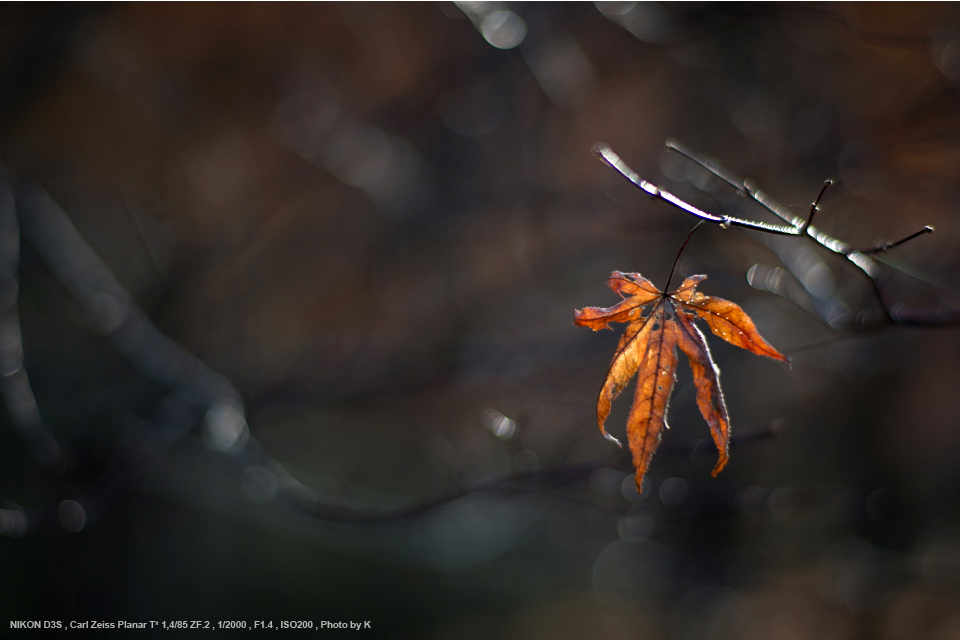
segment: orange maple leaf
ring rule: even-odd
[[[697,391],[697,404],[710,429],[719,453],[719,459],[711,474],[715,476],[726,466],[729,456],[730,423],[719,379],[720,371],[714,362],[704,337],[693,321],[699,315],[713,332],[731,344],[780,361],[790,362],[760,336],[751,318],[735,303],[695,291],[706,275],[690,276],[673,292],[662,292],[639,274],[614,271],[606,284],[624,299],[614,306],[607,308],[588,307],[575,312],[575,324],[597,330],[608,328],[610,322],[628,323],[618,345],[598,399],[597,419],[602,435],[619,445],[618,441],[607,433],[604,427],[612,402],[639,371],[635,397],[627,422],[627,436],[636,469],[636,483],[638,491],[667,423],[668,400],[675,381],[678,346],[688,357]]]

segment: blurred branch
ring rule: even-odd
[[[376,507],[353,502],[337,497],[321,496],[288,476],[283,477],[274,502],[291,510],[292,514],[318,522],[364,526],[409,522],[471,495],[481,494],[524,495],[585,486],[594,472],[602,468],[613,469],[631,467],[630,454],[619,452],[591,462],[560,466],[528,472],[514,472],[479,481],[434,498],[405,507]],[[75,532],[94,522],[111,508],[118,499],[130,491],[145,467],[138,464],[127,464],[114,469],[86,488],[84,501],[65,500],[58,504],[33,507],[0,509],[0,535],[23,536],[66,529]],[[709,439],[697,439],[685,444],[664,445],[657,455],[668,457],[697,458],[716,454],[715,444]],[[731,448],[740,448],[775,437],[782,429],[782,424],[777,421],[764,428],[742,431],[732,437]],[[256,459],[283,473],[281,465],[260,450],[259,445],[251,439],[246,455],[233,457],[235,462],[248,463]],[[622,513],[629,505],[610,507],[597,501],[554,492],[552,496],[582,507]],[[150,466],[154,465],[186,432],[172,430],[155,452]]]
[[[620,450],[608,457],[585,463],[559,466],[527,472],[514,472],[475,482],[441,496],[411,506],[396,508],[371,508],[346,502],[328,503],[317,503],[312,506],[310,516],[321,521],[360,524],[382,523],[409,520],[465,497],[480,493],[499,493],[518,494],[539,492],[585,484],[593,472],[602,468],[632,468],[632,460],[629,452]],[[658,456],[685,458],[698,458],[716,454],[716,446],[712,439],[697,439],[689,442],[662,445],[658,451]],[[783,429],[783,421],[774,421],[766,427],[740,431],[732,436],[730,443],[731,448],[740,448],[776,437]],[[582,500],[575,500],[581,504],[598,505]]]
[[[107,267],[84,240],[61,208],[38,186],[28,185],[17,194],[17,211],[24,235],[37,250],[57,277],[82,306],[92,329],[110,340],[135,368],[151,379],[169,388],[194,407],[206,408],[221,398],[239,399],[239,393],[232,384],[155,327]]]
[[[14,425],[18,430],[36,459],[47,469],[54,472],[62,471],[65,461],[64,453],[56,439],[42,419],[27,373],[23,366],[23,349],[18,306],[19,290],[20,230],[13,190],[4,168],[0,165],[0,390]]]
[[[91,329],[109,339],[127,360],[148,378],[172,390],[168,398],[160,403],[160,415],[140,456],[114,460],[106,472],[83,489],[83,497],[46,507],[0,509],[0,534],[23,535],[61,527],[75,532],[95,521],[132,488],[135,481],[160,460],[195,425],[194,412],[199,410],[213,446],[245,467],[253,462],[273,464],[283,476],[281,465],[265,458],[258,444],[249,437],[240,394],[230,382],[157,329],[78,232],[62,209],[38,186],[30,185],[17,189],[4,174],[0,178],[0,224],[3,230],[1,265],[4,289],[2,316],[4,347],[0,352],[0,365],[4,366],[0,383],[8,409],[28,445],[47,466],[64,455],[42,420],[22,365],[22,349],[15,305],[18,287],[19,237],[28,239],[58,278],[81,305]]]

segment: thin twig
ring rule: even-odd
[[[872,254],[881,253],[898,246],[902,245],[911,240],[934,231],[934,226],[927,225],[922,229],[899,240],[894,242],[888,242],[871,249],[862,251],[866,254]]]
[[[829,186],[833,185],[833,181],[828,179],[824,181],[824,183],[815,201],[811,205],[810,212],[801,229],[801,235],[806,235],[817,211],[818,211],[818,204]]]

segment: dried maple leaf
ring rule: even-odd
[[[610,322],[628,323],[614,356],[598,399],[597,420],[604,437],[620,444],[603,429],[613,401],[627,385],[634,375],[638,375],[635,398],[627,423],[627,434],[636,469],[636,482],[638,490],[667,423],[668,400],[674,384],[677,359],[676,346],[688,356],[697,392],[697,404],[710,429],[719,453],[719,459],[711,474],[715,477],[728,462],[730,430],[729,420],[719,380],[719,372],[703,336],[693,321],[699,315],[714,333],[728,342],[757,354],[786,362],[790,362],[762,338],[748,315],[735,303],[695,291],[706,275],[690,276],[673,292],[661,292],[648,280],[638,274],[613,271],[606,284],[624,299],[613,307],[605,308],[588,307],[575,312],[575,324],[597,330],[608,328]]]

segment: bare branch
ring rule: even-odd
[[[594,146],[594,153],[610,166],[634,184],[655,198],[659,198],[680,209],[703,220],[719,224],[723,226],[740,226],[764,232],[782,235],[798,235],[798,229],[791,227],[747,220],[729,216],[718,216],[703,211],[655,185],[643,179],[627,165],[621,159],[609,146],[601,143]]]
[[[806,235],[828,250],[844,256],[872,279],[880,276],[880,267],[864,253],[816,228],[762,191],[750,180],[741,179],[718,164],[688,149],[676,140],[671,139],[666,142],[667,148],[675,151],[701,166],[732,186],[745,196],[749,197],[794,228],[795,232],[782,235]],[[821,191],[821,196],[828,185],[826,183]]]
[[[894,242],[888,242],[884,244],[868,250],[864,250],[863,253],[868,254],[873,254],[885,252],[890,249],[901,245],[916,238],[934,231],[934,227],[927,225],[922,229],[899,240]]]
[[[801,229],[801,234],[806,235],[817,211],[819,202],[829,186],[833,184],[832,180],[827,179],[824,183],[815,201],[811,205],[810,212]]]
[[[831,252],[845,257],[865,276],[885,321],[895,324],[913,325],[930,327],[960,324],[960,311],[927,310],[909,311],[889,306],[880,286],[881,268],[870,255],[880,253],[932,231],[933,227],[929,226],[903,239],[866,251],[857,250],[849,244],[831,236],[813,226],[812,221],[820,200],[833,181],[826,180],[811,208],[810,214],[805,221],[761,190],[751,181],[740,178],[716,162],[689,149],[676,140],[669,139],[665,146],[692,161],[735,189],[742,195],[751,199],[789,225],[768,224],[729,216],[719,216],[700,210],[642,178],[605,144],[595,144],[594,153],[619,173],[653,197],[662,199],[675,207],[704,221],[715,223],[725,228],[734,225],[778,235],[806,237]]]

